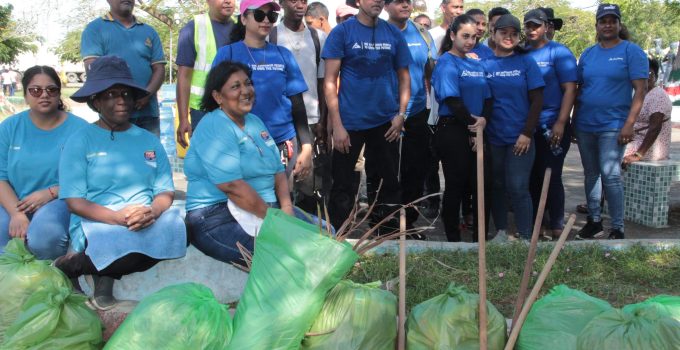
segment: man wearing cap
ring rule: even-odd
[[[231,17],[234,11],[234,0],[207,0],[208,12],[197,15],[181,29],[179,35],[176,62],[178,66],[176,91],[179,120],[176,138],[178,143],[184,147],[188,146],[188,139],[205,113],[200,110],[200,102],[203,95],[203,89],[207,75],[210,69],[218,48],[230,43],[229,37],[234,25]],[[189,114],[191,118],[191,126],[189,122]]]
[[[537,8],[542,11],[546,14],[548,21],[548,25],[546,33],[548,40],[553,40],[555,35],[555,31],[560,31],[563,25],[563,20],[560,18],[555,18],[554,10],[551,8],[543,7]]]
[[[490,10],[488,16],[488,27],[489,37],[482,43],[487,46],[493,50],[495,48],[495,44],[492,39],[492,34],[494,31],[496,22],[501,15],[510,14],[510,11],[505,8],[501,7],[495,7]]]
[[[308,5],[306,14],[305,15],[305,21],[308,27],[318,29],[325,33],[327,35],[330,33],[331,29],[329,22],[329,10],[323,3],[316,1]]]
[[[335,27],[327,39],[322,56],[326,61],[325,91],[329,114],[329,128],[333,141],[333,181],[329,204],[329,213],[332,224],[337,228],[347,219],[353,206],[358,183],[354,181],[354,168],[361,149],[365,143],[366,170],[373,180],[367,183],[369,202],[377,196],[377,203],[372,220],[374,225],[394,209],[393,205],[401,203],[400,187],[398,181],[399,153],[399,141],[410,97],[410,79],[408,67],[412,60],[406,41],[398,29],[378,17],[383,9],[383,0],[358,0],[356,4],[359,10],[357,15]],[[376,189],[382,183],[379,195]],[[340,86],[338,91],[338,75],[340,79]]]
[[[346,4],[340,4],[336,9],[336,24],[338,25],[345,21],[354,16],[358,13],[357,9]]]
[[[122,58],[130,68],[133,78],[137,84],[144,86],[151,94],[136,101],[130,122],[159,136],[160,132],[159,108],[156,94],[163,82],[165,71],[165,59],[161,42],[157,32],[150,26],[137,20],[133,15],[134,1],[128,0],[108,0],[110,11],[105,15],[90,22],[82,33],[81,42],[81,55],[87,72],[91,63],[98,57],[108,55],[116,55]]]

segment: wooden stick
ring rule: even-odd
[[[483,133],[481,128],[478,128],[476,135],[477,183],[477,205],[478,227],[478,240],[479,248],[478,252],[479,262],[479,328],[480,350],[487,350],[487,308],[486,301],[487,297],[486,280],[486,262],[485,247],[486,243],[485,215],[484,185],[483,140]]]
[[[399,307],[398,311],[399,315],[398,332],[398,350],[405,350],[405,322],[406,304],[405,306],[406,298],[406,257],[405,234],[400,235],[399,248]],[[403,207],[400,211],[400,230],[402,233],[406,230],[406,219],[405,210]]]
[[[543,284],[547,278],[558,256],[561,251],[574,223],[576,216],[575,214],[571,214],[568,221],[547,261],[536,282],[519,315],[516,325],[512,328],[508,342],[504,349],[509,350],[513,349],[524,321],[538,295]]]
[[[529,249],[518,294],[512,319],[512,325],[516,324],[517,318],[525,300],[528,290],[528,286],[535,256],[542,222],[544,214],[548,190],[551,174],[551,168],[547,168],[545,171],[537,214]]]

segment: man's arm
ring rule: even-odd
[[[328,118],[327,131],[332,138],[333,142],[332,146],[340,152],[345,153],[349,153],[349,136],[344,128],[339,111],[338,90],[338,80],[341,64],[341,59],[326,59],[325,64],[324,92],[326,99],[326,103],[328,111]]]
[[[189,109],[189,104],[191,81],[193,74],[193,68],[179,65],[178,67],[176,93],[176,100],[178,109],[179,123],[176,134],[177,142],[183,147],[188,147],[188,140],[192,134],[192,129],[188,119]],[[189,137],[185,137],[187,133]]]
[[[150,100],[151,96],[155,95],[160,88],[163,82],[165,73],[165,62],[158,62],[151,65],[152,71],[152,75],[150,80],[146,87],[147,91],[149,91],[150,95],[141,99],[137,100],[136,105],[136,109],[139,110],[147,106]]]

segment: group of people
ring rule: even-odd
[[[529,239],[546,168],[552,169],[547,200],[547,227],[556,235],[564,225],[564,188],[561,174],[565,156],[573,140],[578,144],[584,168],[588,221],[577,237],[587,239],[602,236],[601,201],[603,188],[613,222],[608,238],[624,238],[621,164],[668,157],[670,102],[655,85],[658,67],[637,45],[621,38],[621,15],[617,5],[601,4],[596,12],[597,43],[583,52],[578,62],[569,49],[551,39],[563,24],[548,7],[531,10],[520,20],[504,8],[493,8],[488,15],[476,8],[465,12],[462,0],[442,0],[443,22],[437,26],[424,14],[411,19],[414,4],[409,0],[356,0],[337,8],[337,27],[330,29],[327,9],[320,3],[307,4],[307,0],[241,0],[238,19],[233,21],[234,0],[207,0],[208,13],[197,15],[179,32],[177,100],[179,113],[178,142],[189,147],[183,166],[188,183],[185,221],[173,206],[174,188],[168,158],[158,138],[159,122],[155,93],[160,86],[165,63],[157,32],[132,16],[133,2],[109,0],[110,12],[89,24],[82,36],[82,54],[88,74],[87,82],[70,98],[88,104],[100,117],[93,125],[63,110],[60,79],[51,67],[35,66],[25,72],[22,83],[28,109],[0,123],[0,246],[13,237],[22,238],[40,259],[50,259],[72,279],[84,274],[96,276],[92,305],[103,310],[114,306],[113,283],[123,275],[146,270],[161,260],[182,257],[189,243],[215,259],[229,263],[241,262],[240,246],[253,252],[258,228],[270,207],[311,222],[319,220],[311,214],[327,208],[331,225],[337,229],[350,217],[360,184],[356,164],[365,158],[366,188],[372,208],[370,223],[382,234],[398,228],[396,220],[384,220],[392,211],[429,193],[439,192],[439,162],[443,169],[445,185],[441,213],[448,241],[461,241],[461,217],[477,217],[475,152],[484,148],[487,218],[492,217],[497,236]],[[420,211],[408,207],[407,228],[414,227]],[[508,234],[508,205],[512,207],[517,234]],[[484,132],[484,144],[475,144],[477,132]],[[388,21],[378,18],[384,8]],[[522,30],[527,42],[519,43]]]
[[[7,68],[5,68],[0,71],[0,82],[2,86],[2,93],[6,96],[14,96],[17,88],[19,74],[17,71]]]

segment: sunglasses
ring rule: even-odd
[[[60,88],[55,86],[50,86],[45,88],[37,87],[31,87],[27,88],[27,90],[31,96],[36,97],[41,97],[43,94],[43,92],[46,92],[49,97],[53,97],[58,96],[60,92]]]
[[[280,13],[272,11],[268,12],[265,12],[261,10],[257,9],[253,10],[251,10],[253,14],[253,16],[256,22],[262,22],[266,18],[264,17],[268,18],[269,22],[273,24],[277,21],[279,14]]]

